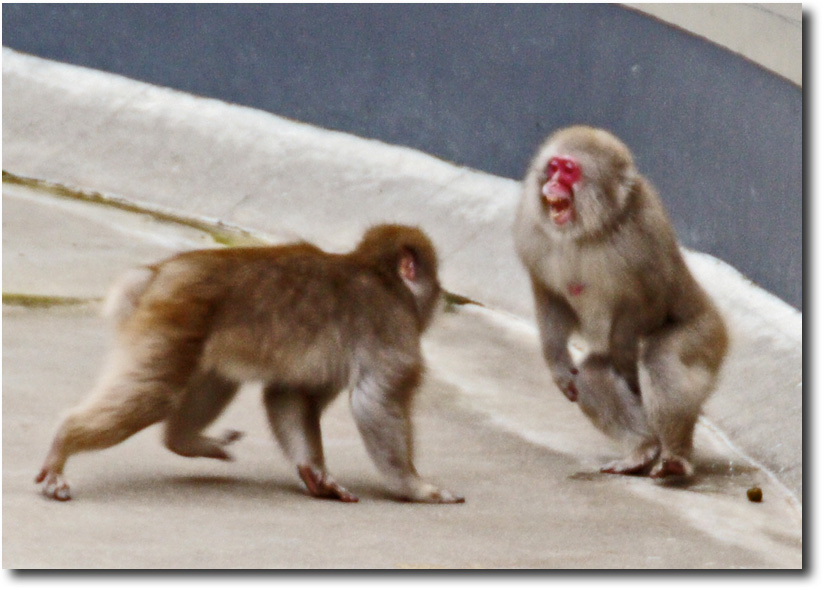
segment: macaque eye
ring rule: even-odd
[[[547,166],[547,170],[546,171],[548,176],[551,177],[556,173],[558,169],[558,165],[556,161],[553,159],[551,160],[550,160]]]
[[[565,160],[563,164],[564,168],[564,171],[569,174],[571,174],[576,171],[577,166],[570,160]]]

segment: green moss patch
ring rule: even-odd
[[[30,308],[45,308],[82,305],[100,302],[101,299],[76,297],[48,296],[17,293],[2,293],[2,305],[20,306]]]
[[[459,306],[471,304],[481,306],[483,305],[479,302],[464,296],[444,290],[441,294],[441,299],[443,302],[445,312],[450,313],[457,312]]]
[[[146,215],[158,221],[192,228],[207,234],[217,243],[228,247],[268,245],[265,241],[244,230],[228,226],[222,223],[213,224],[198,219],[172,213],[150,209],[118,198],[106,196],[98,192],[75,189],[58,184],[19,176],[3,170],[2,175],[3,182],[32,188],[58,198],[62,198],[102,205],[137,214]]]

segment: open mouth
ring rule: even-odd
[[[545,198],[545,202],[548,204],[551,217],[553,222],[558,226],[563,225],[573,219],[574,213],[572,197],[568,196],[553,195]]]

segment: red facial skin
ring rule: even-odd
[[[543,186],[541,191],[549,208],[552,219],[556,225],[561,226],[573,220],[575,216],[574,203],[574,185],[581,179],[582,171],[580,164],[573,158],[568,156],[555,156],[550,159],[546,168],[547,181]]]

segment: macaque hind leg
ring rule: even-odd
[[[345,502],[357,502],[358,498],[334,480],[325,468],[320,426],[320,417],[323,407],[335,396],[333,391],[303,387],[270,384],[265,388],[264,399],[270,424],[275,435],[288,458],[297,465],[298,473],[311,495],[316,497],[338,499]]]
[[[693,475],[693,468],[689,461],[692,451],[694,430],[701,406],[714,387],[719,363],[709,352],[711,347],[703,341],[707,332],[711,335],[711,325],[696,323],[690,330],[674,327],[649,339],[643,360],[649,376],[649,385],[644,388],[644,401],[651,425],[661,441],[661,451],[659,460],[650,473],[651,478],[686,477]]]
[[[201,435],[202,430],[214,421],[234,397],[239,385],[211,371],[196,373],[186,387],[186,391],[180,404],[166,421],[165,442],[168,449],[182,456],[191,457],[205,457],[226,460],[232,460],[231,455],[226,452],[224,447],[243,436],[241,432],[229,430],[220,438],[213,438]]]
[[[155,378],[133,366],[114,367],[102,381],[89,399],[69,413],[60,426],[41,470],[34,481],[43,484],[43,493],[50,498],[63,501],[70,499],[69,485],[63,474],[65,464],[70,456],[79,452],[103,449],[118,444],[137,432],[163,419],[170,409],[175,391],[164,380]]]
[[[634,448],[628,456],[605,464],[600,470],[605,473],[618,474],[641,474],[650,466],[660,452],[660,444],[650,428],[640,394],[634,391],[632,386],[621,374],[614,365],[610,357],[603,355],[591,355],[581,365],[577,380],[578,402],[582,410],[597,428],[615,439]]]

